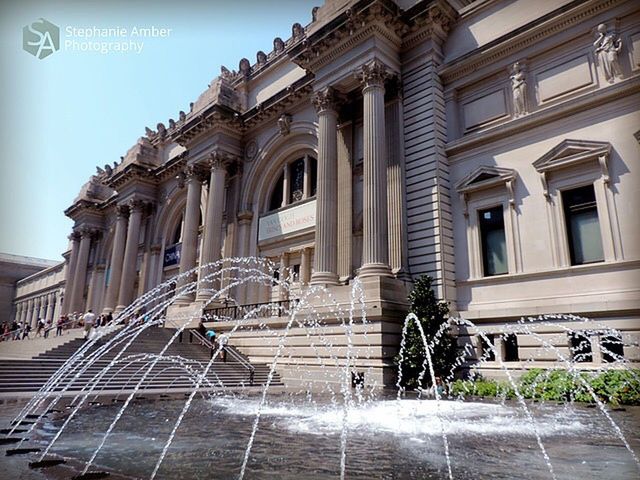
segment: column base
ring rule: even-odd
[[[388,264],[380,263],[369,263],[365,264],[360,268],[358,276],[361,278],[374,277],[392,277],[393,275],[390,268]]]
[[[192,293],[188,294],[183,294],[177,297],[173,303],[173,304],[178,305],[185,305],[189,304],[194,303],[195,299],[195,295]]]
[[[310,285],[338,285],[339,283],[338,274],[331,272],[314,272],[311,277]]]

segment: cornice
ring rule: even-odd
[[[401,37],[407,26],[402,22],[399,9],[395,3],[387,0],[364,0],[357,3],[339,15],[315,32],[291,48],[287,52],[292,61],[306,70],[315,71],[339,57],[359,43],[372,36],[380,36],[399,48],[401,44]]]
[[[622,3],[627,0],[579,0],[575,0],[569,4],[563,6],[491,42],[445,64],[439,73],[444,83],[450,83],[465,77],[474,72],[488,65],[494,64],[508,56],[520,51],[545,39],[552,35],[561,32]]]
[[[217,129],[226,131],[232,134],[242,130],[242,119],[240,113],[228,107],[217,104],[213,104],[197,115],[187,118],[184,123],[176,126],[168,132],[169,138],[182,146],[187,146],[192,140],[201,135]]]
[[[161,182],[176,176],[179,172],[183,170],[187,163],[189,151],[187,150],[178,155],[170,160],[159,168],[155,170],[154,175],[158,182]]]
[[[105,182],[105,184],[114,190],[118,191],[119,188],[135,181],[144,181],[148,183],[156,183],[153,174],[154,169],[152,168],[143,166],[135,163],[130,164],[125,166],[122,170],[108,178]]]
[[[66,216],[72,218],[82,211],[86,211],[100,214],[100,208],[101,202],[90,201],[88,200],[82,199],[77,201],[65,210],[64,213]]]
[[[265,101],[249,110],[242,116],[243,125],[241,130],[244,132],[268,121],[273,120],[279,115],[285,112],[290,107],[311,96],[312,92],[312,83],[314,78],[313,74],[307,74],[286,88],[280,91]]]

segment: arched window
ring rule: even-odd
[[[317,160],[309,156],[305,156],[287,164],[284,168],[273,188],[269,200],[269,211],[313,197],[316,193],[317,185]],[[287,182],[285,182],[285,172],[287,175]]]
[[[184,215],[181,215],[179,220],[176,225],[172,235],[169,237],[170,241],[170,245],[176,244],[181,242],[182,238],[184,223]],[[202,212],[200,209],[199,216],[199,226],[203,226],[203,219]]]

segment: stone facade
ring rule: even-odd
[[[617,0],[465,1],[329,0],[315,11],[310,25],[293,24],[291,38],[274,40],[272,52],[258,52],[255,63],[242,58],[237,71],[224,68],[188,110],[146,132],[119,162],[98,169],[66,213],[75,222],[67,262],[64,311],[120,311],[136,297],[164,281],[195,266],[235,256],[266,256],[281,265],[280,272],[293,272],[298,289],[323,284],[346,303],[351,281],[358,276],[364,284],[371,334],[378,347],[367,361],[383,384],[393,381],[390,366],[411,279],[426,274],[433,277],[440,297],[450,302],[453,312],[479,325],[461,332],[460,341],[481,350],[476,330],[497,334],[519,317],[561,312],[582,315],[623,331],[626,359],[640,361],[637,344],[640,327],[640,217],[633,213],[639,203],[640,12],[637,2]],[[245,333],[237,345],[254,360],[270,360],[275,350],[257,333]],[[277,289],[237,287],[232,294],[241,305],[285,299]],[[532,339],[520,338],[514,365],[528,366],[527,359],[558,363]],[[196,313],[210,295],[203,281],[196,292],[179,299],[174,309]],[[562,325],[543,332],[560,351],[568,353],[568,339]],[[315,359],[303,340],[297,353],[311,365]],[[570,205],[578,193],[591,200]],[[584,258],[583,248],[600,251]],[[600,365],[597,353],[587,367]],[[597,351],[598,334],[590,338]]]
[[[58,274],[64,270],[64,262],[57,262],[36,258],[5,254],[0,254],[0,324],[16,321],[26,321],[35,326],[35,321],[41,317],[53,318],[55,308],[61,300],[63,292],[62,277]]]

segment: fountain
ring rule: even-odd
[[[307,287],[295,302],[242,307],[231,299],[237,286],[267,286],[290,291],[288,278],[274,278],[274,265],[266,259],[234,258],[203,266],[209,273],[199,280],[211,285],[211,295],[204,306],[232,303],[237,318],[211,318],[232,325],[223,334],[231,346],[241,333],[253,328],[274,348],[263,385],[229,389],[220,378],[210,376],[226,345],[219,341],[208,362],[196,361],[169,354],[170,347],[200,318],[194,314],[166,317],[176,299],[196,291],[195,268],[144,294],[83,345],[16,414],[15,410],[3,435],[3,443],[11,447],[7,454],[33,453],[31,466],[45,471],[69,460],[79,478],[96,478],[108,471],[140,478],[174,478],[177,469],[183,478],[338,478],[554,478],[636,478],[640,470],[636,432],[640,422],[637,409],[614,413],[583,378],[574,359],[561,351],[540,330],[551,325],[568,334],[575,332],[564,324],[569,320],[588,333],[587,325],[600,331],[611,330],[586,319],[563,315],[524,319],[508,327],[508,333],[534,337],[594,399],[595,411],[570,400],[561,405],[527,401],[516,377],[485,333],[468,320],[451,316],[429,340],[415,315],[409,314],[402,325],[399,365],[403,365],[406,333],[413,324],[419,329],[426,353],[418,384],[426,377],[433,388],[412,393],[403,391],[401,368],[395,393],[384,389],[374,381],[364,385],[363,378],[373,378],[365,293],[358,279],[352,281],[350,303],[339,302],[325,287]],[[494,356],[516,399],[501,398],[491,401],[449,395],[439,390],[431,356],[437,343],[449,328],[476,330],[489,348],[477,361],[480,366]],[[179,370],[190,386],[181,399],[165,395],[157,401],[134,401],[148,392],[151,384],[169,370]],[[127,354],[127,349],[149,329],[166,325],[176,329],[158,353]],[[322,378],[305,379],[305,368],[290,351],[292,329],[304,331]],[[298,388],[272,390],[271,385],[283,361],[301,380]],[[108,403],[100,401],[121,372],[137,368]],[[616,368],[628,370],[637,379],[625,359],[610,351]],[[456,360],[457,367],[465,364],[471,351],[467,344]],[[260,319],[275,312],[282,319],[278,326]],[[442,384],[451,385],[457,370],[453,368]],[[94,374],[96,364],[109,363]]]

